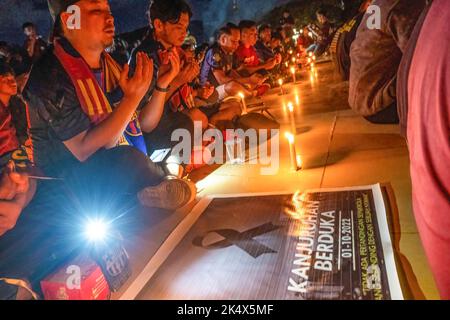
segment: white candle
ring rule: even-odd
[[[280,91],[281,95],[284,95],[283,86],[283,80],[281,79],[279,79],[278,82],[280,86]]]
[[[290,152],[291,166],[292,170],[297,171],[298,171],[299,167],[297,161],[297,156],[296,152],[294,136],[290,133],[288,132],[287,131],[285,135],[289,143]]]
[[[294,113],[294,107],[291,101],[290,103],[289,101],[288,105],[289,115],[291,130],[295,135],[296,132],[296,127]]]
[[[298,94],[296,94],[295,97],[296,104],[299,108],[300,104],[300,99]]]
[[[245,100],[245,96],[242,92],[238,92],[240,93],[238,94],[241,99],[242,104],[243,108],[243,115],[247,114],[248,113],[247,110],[247,106]]]
[[[292,76],[293,74],[293,82],[295,85],[296,81],[296,69],[295,67],[291,67],[290,71],[291,71]]]

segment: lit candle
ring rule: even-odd
[[[295,85],[296,81],[296,69],[293,65],[290,70],[293,77],[293,82]]]
[[[303,165],[301,155],[297,155],[297,164],[298,170],[301,170]]]
[[[312,58],[315,62],[316,60],[316,56],[314,55],[313,54]]]
[[[243,107],[243,115],[244,115],[248,113],[247,110],[247,106],[245,100],[245,94],[244,96],[243,92],[239,92],[238,94],[241,99],[241,100]]]
[[[300,99],[298,94],[296,94],[295,97],[296,104],[299,108],[300,104]]]
[[[289,54],[292,55],[293,53],[293,51],[291,50],[289,50]]]
[[[280,86],[280,94],[283,95],[284,95],[283,86],[283,80],[280,78],[278,81],[278,82]]]
[[[301,28],[300,33],[303,34],[304,30],[302,29]]]
[[[313,33],[311,32],[309,32],[308,35],[310,38],[313,38]]]
[[[297,156],[296,152],[294,136],[290,133],[288,132],[287,131],[285,135],[289,143],[290,152],[291,166],[292,170],[297,171],[298,171],[299,167],[297,161]]]
[[[313,63],[311,63],[311,70],[314,70],[315,64]]]
[[[312,61],[310,57],[309,56],[307,60],[308,62],[309,65]]]
[[[292,61],[295,65],[296,61],[296,58],[294,57],[293,56]]]
[[[313,53],[311,52],[309,52],[309,57],[312,57],[313,55]]]
[[[286,62],[285,65],[287,69],[289,66],[289,62]]]
[[[288,106],[289,114],[289,118],[290,122],[291,130],[295,135],[296,132],[296,127],[294,113],[294,107],[291,101],[290,103],[289,101]]]

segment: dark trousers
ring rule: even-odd
[[[186,115],[180,112],[174,112],[170,110],[167,106],[157,127],[150,133],[144,134],[145,139],[149,155],[151,155],[154,151],[164,149],[172,149],[180,141],[171,141],[171,136],[173,132],[177,129],[186,129],[190,133],[192,145],[193,144],[194,130],[194,125],[192,120]]]
[[[27,279],[36,291],[39,291],[39,281],[52,272],[69,258],[85,248],[86,241],[83,237],[84,226],[90,218],[102,218],[108,221],[114,221],[114,225],[122,228],[130,223],[137,208],[136,194],[145,187],[159,184],[165,177],[164,171],[158,166],[150,161],[144,154],[132,147],[119,147],[114,149],[99,151],[84,163],[78,163],[67,167],[62,173],[63,181],[46,181],[39,184],[37,193],[31,204],[22,213],[15,228],[0,238],[0,278]],[[18,288],[0,283],[0,300],[14,298]]]
[[[366,120],[372,123],[377,124],[398,124],[399,122],[399,118],[397,109],[397,105],[396,103],[392,105],[371,116],[365,117]]]

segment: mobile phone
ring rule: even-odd
[[[155,163],[163,162],[166,158],[169,153],[170,153],[171,149],[160,149],[162,150],[158,150],[154,151],[150,157],[151,160]]]

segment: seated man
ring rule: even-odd
[[[55,21],[54,44],[34,66],[24,93],[28,103],[29,124],[35,164],[48,176],[62,178],[82,204],[98,198],[102,201],[128,194],[133,196],[137,195],[142,205],[172,210],[183,206],[195,198],[195,187],[187,181],[178,179],[167,179],[163,169],[149,161],[140,128],[140,122],[147,128],[155,125],[160,120],[150,104],[137,115],[136,111],[152,79],[153,69],[151,59],[144,54],[138,53],[135,76],[128,77],[128,64],[122,69],[105,51],[113,42],[115,28],[108,1],[75,0],[53,0],[48,3]],[[67,22],[71,16],[66,10],[72,3],[80,7],[81,30],[68,27]],[[176,61],[172,58],[171,65],[176,65]]]
[[[372,123],[391,124],[399,122],[397,110],[396,91],[397,71],[404,51],[417,20],[425,6],[425,0],[420,0],[412,2],[407,0],[374,0],[373,4],[381,8],[381,29],[371,29],[368,20],[371,16],[366,13],[358,29],[355,40],[351,46],[350,55],[351,61],[349,85],[349,104],[352,109],[363,116]]]
[[[259,38],[256,44],[255,43],[255,48],[261,63],[264,63],[270,59],[274,58],[275,54],[271,47],[272,31],[270,25],[264,24],[259,27],[258,34],[259,32]]]
[[[215,87],[219,95],[219,100],[221,101],[228,97],[237,96],[240,91],[246,96],[252,96],[256,94],[256,87],[265,80],[260,74],[255,74],[249,77],[243,77],[238,74],[235,69],[234,53],[239,46],[240,30],[236,25],[230,23],[219,30],[217,42],[207,51],[201,72],[200,83],[203,84],[210,83]]]
[[[411,165],[412,197],[414,214],[421,240],[442,299],[450,300],[450,235],[448,231],[450,227],[450,141],[449,137],[450,119],[450,34],[448,30],[448,23],[450,19],[450,2],[446,0],[435,0],[427,8],[418,21],[405,51],[398,76],[399,111],[401,122],[407,134]]]
[[[312,32],[317,38],[316,42],[307,49],[307,52],[313,52],[317,56],[321,56],[326,50],[330,43],[332,39],[333,32],[334,30],[327,17],[325,11],[319,9],[316,13],[317,21],[309,27],[310,32]]]
[[[343,81],[349,81],[350,67],[351,62],[350,59],[350,49],[351,45],[355,39],[358,28],[363,18],[366,11],[370,4],[371,4],[372,0],[365,0],[362,4],[357,15],[347,22],[340,28],[337,31],[334,36],[330,46],[330,52],[332,56],[337,72]]]
[[[257,42],[257,29],[255,21],[244,20],[240,22],[239,26],[241,33],[241,43],[235,53],[239,67],[238,71],[242,75],[248,76],[258,72],[266,76],[270,70],[274,69],[277,65],[281,63],[281,56],[277,55],[263,63],[262,63],[254,46]]]
[[[44,39],[39,35],[37,30],[36,25],[31,22],[28,22],[23,24],[22,28],[24,33],[26,37],[23,47],[27,51],[29,56],[32,60],[33,64],[42,56],[46,49],[47,49],[48,45]]]
[[[197,108],[194,99],[200,90],[193,90],[191,85],[200,73],[200,67],[197,59],[190,59],[181,48],[185,40],[192,13],[189,5],[183,0],[156,0],[150,2],[149,11],[149,21],[153,30],[137,49],[133,51],[131,64],[134,66],[136,56],[140,51],[150,55],[155,63],[155,70],[154,79],[157,75],[165,74],[167,67],[167,54],[172,53],[179,56],[180,73],[169,83],[162,88],[156,79],[153,80],[141,105],[145,104],[147,97],[153,96],[153,92],[167,92],[163,110],[163,116],[158,126],[152,131],[144,130],[147,145],[151,148],[155,145],[160,145],[161,137],[170,137],[172,132],[177,129],[186,127],[179,119],[186,119],[190,122],[195,121],[200,121],[205,129],[210,121],[213,124],[225,119],[231,120],[236,114],[240,114],[240,106],[235,103],[217,104],[203,108]]]

